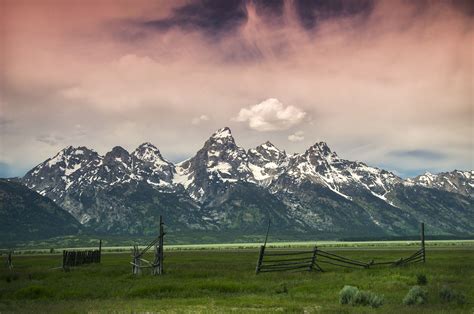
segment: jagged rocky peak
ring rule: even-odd
[[[254,179],[260,184],[265,186],[271,183],[273,179],[285,171],[285,169],[287,162],[287,156],[285,152],[280,150],[270,142],[268,141],[248,151],[248,166],[252,173]]]
[[[175,166],[170,162],[163,158],[158,148],[149,142],[145,142],[138,147],[132,154],[132,157],[134,165],[134,174],[156,187],[165,188],[163,187],[170,188],[175,171]]]
[[[67,146],[60,151],[54,156],[48,159],[34,168],[28,172],[25,176],[28,177],[34,176],[41,172],[42,173],[52,171],[66,172],[66,176],[71,172],[66,169],[77,168],[79,164],[83,164],[100,159],[98,153],[84,146],[75,147],[71,146]]]
[[[228,145],[235,145],[235,141],[232,135],[230,128],[226,127],[224,127],[214,132],[206,142],[204,146],[205,147],[213,146]]]
[[[98,155],[95,151],[91,150],[84,146],[75,147],[71,146],[68,146],[64,148],[53,157],[48,160],[47,161],[48,166],[52,166],[59,162],[64,161],[71,158],[82,159],[86,158],[91,155]]]
[[[211,135],[211,139],[232,139],[233,141],[232,133],[229,127],[224,127],[219,129]]]
[[[104,156],[104,162],[107,163],[114,163],[118,161],[126,163],[130,162],[130,155],[127,150],[126,150],[120,146],[114,146],[113,149]]]
[[[260,145],[255,148],[248,151],[249,161],[257,164],[267,162],[272,162],[279,163],[283,161],[287,157],[286,152],[279,149],[269,141],[267,141]]]
[[[162,161],[168,163],[163,157],[160,152],[158,148],[149,142],[145,142],[136,148],[132,155],[141,160],[147,162],[151,162]]]
[[[174,181],[183,185],[188,191],[191,197],[201,201],[205,195],[209,196],[211,192],[213,193],[219,190],[221,183],[229,183],[236,182],[240,180],[248,180],[253,177],[247,165],[248,157],[246,151],[235,143],[232,133],[228,127],[224,127],[214,132],[201,149],[191,158],[183,162],[178,164],[176,170],[178,174]]]
[[[210,138],[206,141],[202,149],[198,152],[196,156],[203,155],[207,156],[199,156],[213,161],[222,160],[247,159],[247,156],[245,150],[237,145],[232,135],[231,131],[227,126],[218,130],[212,134]]]
[[[331,151],[331,150],[327,144],[327,143],[322,141],[316,143],[307,150],[306,153],[312,154],[316,154],[322,156],[327,156],[332,155],[336,156],[336,153]]]
[[[406,185],[415,184],[423,186],[429,188],[434,188],[451,192],[462,194],[468,196],[474,196],[474,184],[472,180],[473,171],[465,171],[455,170],[450,172],[445,172],[434,174],[427,172],[412,179],[407,179],[405,182]]]
[[[255,149],[260,152],[264,151],[266,152],[270,152],[274,154],[280,154],[285,152],[283,151],[282,151],[275,146],[274,144],[269,141],[266,141],[266,142],[256,147]]]

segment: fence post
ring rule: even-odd
[[[161,276],[162,275],[164,271],[163,266],[164,254],[163,250],[164,252],[163,244],[164,246],[164,232],[162,216],[160,214],[160,225],[159,246],[158,250],[159,256],[159,268],[158,272]]]
[[[101,263],[101,253],[102,245],[102,241],[100,238],[99,245],[99,251],[98,255],[99,253],[98,259],[98,263]]]
[[[312,254],[311,264],[309,268],[309,271],[312,271],[314,266],[315,261],[317,252],[317,246],[315,246],[313,250],[313,256]]]
[[[134,275],[140,275],[141,273],[141,261],[140,259],[138,245],[134,245],[133,253],[134,257],[133,260],[133,264],[132,271]]]
[[[421,226],[421,245],[422,249],[423,263],[425,263],[425,239],[424,228],[424,224],[422,221]]]
[[[257,260],[256,273],[257,275],[260,271],[260,270],[263,260],[264,255],[265,247],[263,244],[260,248],[258,262]]]
[[[7,265],[10,271],[13,269],[12,258],[12,251],[10,251],[8,252],[7,261]]]

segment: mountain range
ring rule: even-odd
[[[426,174],[405,180],[391,172],[356,161],[351,161],[341,158],[324,142],[318,142],[302,153],[288,154],[267,141],[253,149],[246,150],[236,144],[230,129],[226,127],[216,131],[193,157],[176,164],[164,158],[157,147],[149,143],[144,143],[130,153],[118,145],[103,156],[86,147],[67,147],[29,171],[19,182],[51,200],[74,217],[83,228],[99,234],[134,235],[156,235],[159,214],[164,216],[168,229],[176,235],[185,234],[206,238],[210,241],[242,239],[263,233],[268,220],[272,222],[272,232],[282,239],[331,239],[345,237],[367,237],[417,235],[420,221],[425,222],[431,234],[446,235],[474,235],[473,186],[472,171],[455,171],[437,174]]]

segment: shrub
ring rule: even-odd
[[[340,304],[350,304],[354,306],[360,305],[361,306],[370,306],[374,308],[380,307],[384,301],[383,296],[378,295],[370,291],[366,291],[360,290],[357,287],[345,285],[339,294],[339,298]]]
[[[442,302],[448,303],[450,302],[457,301],[458,304],[464,304],[465,302],[465,296],[462,294],[457,292],[445,284],[440,290],[439,292],[439,296]]]
[[[420,285],[426,285],[427,283],[427,278],[425,274],[417,274],[417,284]]]
[[[350,304],[354,298],[355,296],[359,291],[360,290],[356,287],[348,285],[347,285],[343,287],[339,293],[339,298],[340,304]]]
[[[425,290],[419,286],[413,286],[406,295],[403,300],[403,304],[408,305],[417,305],[426,303],[427,295],[427,294],[426,290]]]
[[[384,301],[384,297],[376,294],[374,293],[372,293],[369,304],[372,308],[377,308],[383,305]]]
[[[383,303],[384,302],[383,297],[376,294],[370,291],[358,291],[354,297],[351,303],[354,306],[359,305],[366,306],[370,306],[374,308],[380,307]]]

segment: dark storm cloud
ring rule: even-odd
[[[416,150],[401,150],[389,152],[389,155],[395,157],[406,158],[410,158],[428,160],[440,160],[445,158],[446,157],[444,154],[437,152],[429,150],[418,149]]]
[[[463,13],[468,16],[474,16],[474,1],[470,0],[443,0],[438,2],[451,7]],[[411,5],[417,8],[419,13],[422,13],[430,8],[436,1],[430,0],[420,0],[416,1],[406,0],[406,4]]]
[[[299,0],[295,1],[295,5],[297,13],[300,19],[300,23],[307,29],[311,29],[317,26],[322,21],[333,18],[348,17],[361,14],[368,16],[371,12],[374,6],[374,0],[330,0],[332,1],[324,0]]]
[[[284,15],[285,1],[281,0],[270,1],[258,0],[197,0],[174,9],[170,17],[146,21],[140,24],[144,27],[161,31],[177,27],[187,30],[199,30],[211,35],[217,35],[232,31],[246,22],[248,17],[247,6],[252,5],[254,6],[258,15],[264,20],[272,20],[272,24],[277,24],[282,23],[281,17]],[[315,27],[321,22],[328,19],[360,15],[360,14],[369,15],[374,5],[373,0],[298,0],[291,2],[300,23],[303,27],[309,30]]]
[[[465,14],[472,17],[473,15],[474,17],[474,2],[471,0],[452,0],[451,2],[454,7]]]
[[[210,34],[219,34],[223,32],[232,31],[235,27],[240,25],[246,21],[247,17],[245,2],[240,0],[228,0],[224,1],[218,0],[201,0],[186,4],[173,10],[173,14],[169,17],[162,19],[147,21],[142,24],[146,27],[161,30],[166,30],[175,27],[177,27],[189,30],[199,29]]]

